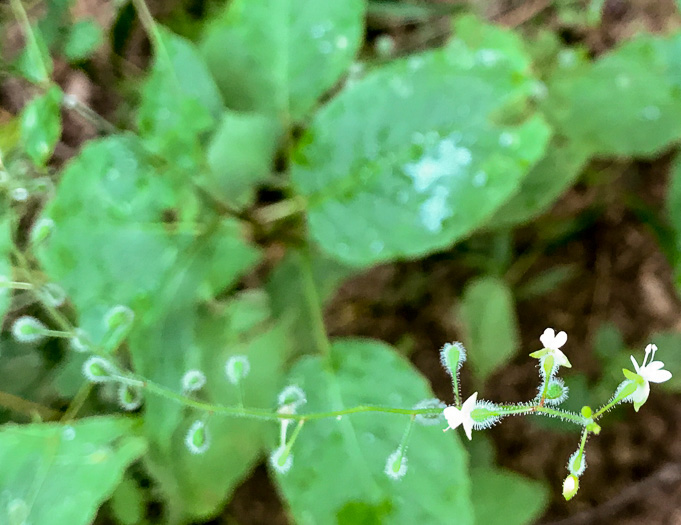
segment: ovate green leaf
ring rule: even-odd
[[[136,435],[134,419],[111,417],[98,417],[79,421],[69,425],[53,424],[34,424],[22,426],[6,425],[0,432],[0,522],[4,524],[61,525],[86,525],[94,520],[98,507],[110,496],[121,479],[126,468],[143,453],[145,446],[144,440]]]
[[[193,168],[199,161],[201,155],[199,149],[199,136],[214,124],[222,111],[223,105],[221,97],[211,75],[198,52],[191,42],[159,26],[159,37],[156,43],[154,63],[149,77],[142,90],[142,98],[138,115],[138,124],[140,133],[151,150],[162,155],[177,168]]]
[[[139,144],[133,137],[113,136],[105,139],[90,142],[68,165],[62,173],[55,197],[45,208],[42,216],[54,221],[54,231],[36,250],[43,268],[52,280],[63,287],[79,312],[81,327],[87,331],[94,342],[100,341],[105,329],[102,320],[106,311],[119,304],[131,307],[139,317],[156,303],[155,294],[163,283],[166,275],[174,266],[183,248],[193,240],[192,200],[174,191],[169,180],[158,175],[140,152]],[[165,224],[169,212],[178,220],[174,224]],[[192,224],[184,225],[184,217]]]
[[[563,51],[560,60],[562,64],[548,81],[549,95],[543,106],[548,117],[559,133],[571,139],[589,146],[593,153],[601,155],[652,155],[681,136],[681,61],[677,58],[681,47],[681,35],[666,38],[642,36],[618,48],[595,62],[578,63],[571,51]]]
[[[257,184],[268,178],[273,170],[273,163],[279,140],[280,128],[276,121],[271,118],[260,114],[226,111],[215,133],[211,139],[207,152],[207,159],[211,172],[211,186],[216,188],[223,200],[239,208],[252,203]]]
[[[519,339],[514,299],[511,291],[503,281],[497,278],[488,276],[476,279],[468,283],[464,291],[460,308],[461,317],[466,329],[466,340],[468,351],[468,358],[478,379],[484,380],[514,356],[519,344]]]
[[[37,26],[24,25],[25,48],[19,56],[17,60],[17,66],[20,72],[30,81],[36,83],[43,84],[48,81],[53,69],[53,65],[47,44],[46,44],[41,32]]]
[[[454,433],[443,434],[440,428],[416,425],[413,429],[408,450],[408,470],[402,479],[395,481],[384,474],[387,457],[396,449],[408,422],[408,416],[362,413],[337,419],[306,421],[293,449],[293,465],[287,473],[275,475],[277,482],[297,523],[325,525],[367,523],[389,523],[395,525],[412,525],[418,523],[440,524],[451,523],[454,515],[458,525],[470,525],[473,521],[465,452]],[[432,397],[427,381],[405,360],[385,344],[367,340],[339,340],[333,344],[328,367],[320,357],[305,357],[296,364],[290,374],[288,383],[300,386],[306,393],[308,402],[300,412],[318,412],[366,404],[400,407],[410,407],[420,400]]]
[[[63,93],[58,87],[52,86],[45,94],[38,96],[28,103],[21,113],[21,137],[24,149],[30,158],[39,166],[43,166],[52,154],[61,134],[62,126],[60,108]]]
[[[534,523],[536,519],[540,517],[549,500],[547,487],[542,483],[507,470],[488,468],[481,468],[471,470],[472,499],[475,512],[475,523],[479,525],[528,525]]]
[[[227,105],[233,109],[266,113],[287,122],[303,118],[323,94],[335,84],[351,63],[362,41],[365,0],[324,1],[312,0],[264,0],[257,2],[236,0],[229,3],[224,14],[211,25],[204,36],[201,47],[203,55],[216,79]]]
[[[206,386],[196,395],[209,402],[236,407],[240,398],[237,387],[229,382],[225,374],[225,364],[231,355],[245,355],[250,363],[250,372],[243,381],[245,406],[271,409],[274,405],[277,392],[280,387],[284,359],[291,349],[282,325],[274,324],[271,319],[266,296],[260,292],[243,293],[218,312],[202,308],[197,316],[188,309],[171,318],[132,341],[135,365],[149,377],[179,392],[182,375],[189,369],[203,370],[207,378]],[[206,420],[211,444],[203,454],[194,455],[185,446],[185,435],[190,425],[204,414],[180,406],[172,401],[150,397],[146,406],[146,432],[154,446],[148,455],[148,463],[157,478],[174,513],[186,519],[204,519],[216,512],[253,467],[262,453],[268,428],[267,423],[246,419],[237,419],[214,414]]]
[[[70,30],[70,33],[64,47],[64,53],[67,58],[72,61],[80,61],[89,58],[103,42],[103,36],[101,28],[92,20],[81,20],[73,25]]]
[[[491,228],[507,227],[528,221],[543,211],[574,183],[587,162],[589,156],[588,147],[574,142],[567,142],[553,141],[549,146],[546,156],[539,161],[529,172],[523,180],[517,193],[496,212],[487,225]]]
[[[542,156],[550,133],[542,119],[536,115],[515,126],[505,121],[517,122],[533,86],[528,59],[515,35],[465,19],[460,25],[460,37],[446,49],[422,54],[377,69],[336,97],[317,114],[293,158],[292,178],[297,191],[308,199],[308,216],[311,235],[327,253],[357,266],[396,258],[420,256],[446,246],[465,236],[481,224],[516,191],[531,166]]]
[[[309,265],[313,283],[322,304],[329,299],[341,283],[353,273],[353,269],[323,254],[311,250],[307,253],[290,250],[269,276],[266,289],[271,299],[273,314],[280,320],[288,325],[296,340],[296,352],[301,353],[313,353],[316,349],[316,339],[313,327],[310,322],[310,304],[305,292],[306,286],[310,285],[306,280],[306,265]]]

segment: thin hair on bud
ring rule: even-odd
[[[453,343],[446,343],[440,351],[440,358],[442,365],[449,374],[452,375],[457,374],[462,365],[466,360],[466,351],[464,345],[460,342],[455,342]],[[456,354],[456,363],[452,363],[452,354]]]
[[[502,409],[500,406],[487,400],[479,400],[476,404],[471,414],[473,421],[473,429],[480,430],[489,429],[502,419],[502,415],[492,414],[487,414],[484,419],[480,420],[475,419],[476,410],[478,415],[482,411],[496,412]]]
[[[204,421],[200,420],[196,420],[190,427],[185,438],[185,445],[190,452],[195,455],[202,454],[210,447],[210,435]]]
[[[415,417],[415,421],[420,424],[425,426],[440,425],[444,418],[442,410],[448,406],[444,402],[436,398],[431,398],[422,400],[415,404],[413,408],[414,410],[427,409],[440,409],[440,412],[432,414],[417,414]]]
[[[21,316],[13,324],[11,330],[13,336],[18,342],[29,343],[36,342],[44,338],[45,334],[48,330],[44,324],[36,318],[31,316]]]
[[[293,455],[289,450],[287,454],[287,448],[285,444],[280,446],[274,450],[270,456],[270,464],[278,473],[283,474],[287,473],[290,469],[292,465],[293,461]]]
[[[90,356],[84,363],[82,369],[83,374],[90,382],[100,383],[115,380],[117,373],[115,366],[107,360],[99,356]]]
[[[234,355],[228,359],[225,365],[225,373],[230,383],[236,385],[250,373],[250,364],[248,358],[244,355]]]
[[[584,471],[587,465],[586,464],[585,454],[583,452],[580,456],[580,450],[576,450],[569,458],[567,468],[570,473],[578,477],[580,477]]]
[[[119,404],[125,411],[132,411],[137,409],[141,406],[143,397],[140,389],[126,384],[120,384],[118,390],[118,395],[117,395]]]
[[[188,371],[183,375],[181,380],[183,392],[189,393],[190,392],[194,392],[200,390],[204,386],[206,382],[206,378],[205,374],[201,371],[197,369],[193,369]]]
[[[288,385],[280,392],[277,399],[277,403],[279,407],[288,406],[295,410],[307,402],[305,393],[298,385]]]
[[[406,474],[408,467],[408,462],[406,454],[402,450],[400,447],[388,456],[384,471],[386,475],[392,479],[397,480],[401,479]]]

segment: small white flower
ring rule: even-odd
[[[471,414],[476,406],[477,400],[477,392],[473,394],[465,401],[460,409],[454,406],[448,406],[443,410],[443,414],[446,419],[449,426],[444,430],[455,429],[460,425],[462,425],[469,440],[472,440],[472,430],[475,424]]]
[[[565,355],[560,349],[567,342],[567,336],[566,332],[562,331],[556,334],[553,328],[547,328],[540,337],[540,341],[546,349],[550,351],[545,355],[553,355],[556,365],[571,368],[571,364]]]
[[[673,375],[668,371],[663,369],[664,363],[660,361],[654,361],[655,352],[657,351],[657,346],[653,344],[648,344],[645,349],[645,356],[640,368],[634,356],[630,356],[636,373],[643,380],[637,383],[637,389],[631,394],[630,399],[634,402],[636,410],[645,403],[649,395],[650,389],[649,382],[657,383],[661,383],[670,379]]]

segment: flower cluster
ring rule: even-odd
[[[583,427],[580,445],[568,461],[568,475],[563,482],[563,495],[567,501],[578,492],[580,477],[586,468],[585,447],[589,434],[599,434],[601,429],[597,419],[619,403],[632,402],[636,411],[647,401],[650,391],[650,383],[661,383],[671,379],[671,373],[663,368],[665,364],[655,360],[656,345],[648,344],[645,349],[645,356],[641,365],[631,356],[635,371],[624,369],[625,380],[620,384],[611,400],[595,412],[588,406],[583,407],[579,414],[556,408],[567,398],[568,390],[561,378],[557,377],[560,367],[571,368],[571,363],[561,349],[567,342],[567,334],[562,331],[556,333],[553,328],[547,328],[539,338],[543,347],[529,355],[538,359],[541,379],[537,397],[532,402],[502,405],[478,399],[478,391],[462,402],[459,388],[458,373],[467,355],[461,343],[445,345],[441,351],[441,361],[452,378],[456,404],[444,408],[442,413],[448,425],[445,431],[462,427],[467,438],[472,440],[472,431],[488,428],[505,416],[529,414],[536,414],[558,417],[577,424]]]

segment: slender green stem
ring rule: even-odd
[[[455,404],[458,408],[462,408],[462,401],[460,392],[458,372],[458,368],[451,371],[451,375],[452,381],[452,386],[455,398]]]
[[[258,210],[255,214],[259,221],[266,224],[274,222],[301,213],[305,208],[305,203],[303,199],[299,197],[295,197],[271,204]]]
[[[606,404],[593,414],[592,419],[595,421],[605,413],[612,408],[621,402],[635,391],[637,386],[635,383],[631,382],[629,384],[623,387],[620,391],[611,401]]]
[[[23,282],[9,281],[0,281],[0,288],[7,288],[19,290],[33,290],[34,286],[30,283]]]
[[[29,54],[32,50],[37,55],[35,58],[41,70],[40,74],[46,82],[49,76],[48,69],[41,55],[41,50],[21,0],[11,0],[11,8],[16,18],[20,23],[25,33],[25,37],[28,42]]]
[[[287,457],[289,455],[292,448],[305,422],[305,419],[300,419],[290,439],[286,445],[285,452],[283,457]]]
[[[315,285],[309,254],[306,252],[299,252],[301,275],[303,282],[304,293],[310,314],[313,333],[317,347],[326,360],[330,359],[331,350],[331,346],[327,336],[323,316],[322,304]]]
[[[402,437],[399,447],[402,455],[406,450],[411,433],[414,425],[415,419],[415,415],[412,415],[409,420],[409,422]]]
[[[585,420],[581,415],[560,409],[551,408],[537,404],[535,405],[504,405],[500,407],[498,411],[490,410],[491,415],[502,417],[512,415],[523,415],[535,413],[541,414],[545,414],[549,416],[559,417],[581,426],[585,426]]]
[[[57,308],[44,301],[40,302],[62,331],[72,333],[74,332],[74,328],[65,316],[64,317]],[[18,266],[26,275],[26,279],[33,288],[38,289],[39,287],[32,277],[32,273],[28,261],[21,251],[16,246],[12,245],[11,247],[12,253],[16,260]]]
[[[196,400],[176,392],[168,388],[151,381],[137,378],[143,382],[143,387],[151,393],[193,408],[217,414],[272,421],[291,420],[313,420],[333,418],[358,413],[375,412],[408,415],[435,415],[442,412],[441,408],[409,409],[368,405],[364,405],[338,410],[306,414],[295,414],[281,413],[265,409],[218,405]]]
[[[242,381],[240,380],[237,385],[238,397],[238,404],[239,408],[243,409],[244,407],[244,391]]]

